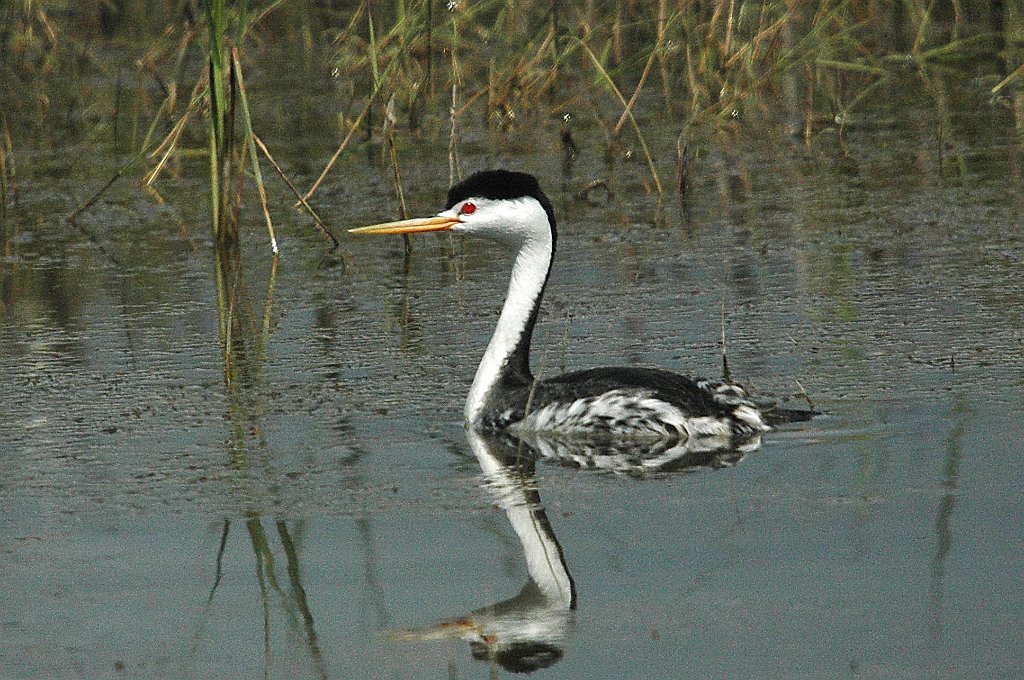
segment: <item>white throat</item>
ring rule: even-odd
[[[518,239],[519,249],[512,270],[509,286],[496,328],[482,358],[466,401],[464,414],[468,424],[474,425],[479,422],[488,397],[501,378],[514,352],[525,341],[528,352],[529,338],[524,338],[524,334],[532,332],[532,328],[527,328],[535,309],[539,304],[551,263],[553,243],[546,214],[538,203],[530,199],[534,208],[524,217],[521,206],[518,217],[521,228]],[[506,233],[501,240],[507,243],[511,242]],[[478,235],[487,236],[486,232],[480,231]]]

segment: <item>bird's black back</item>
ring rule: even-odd
[[[654,398],[674,405],[684,412],[696,415],[728,417],[733,407],[714,399],[714,394],[690,378],[663,369],[636,367],[601,367],[569,373],[537,382],[508,379],[492,396],[487,408],[489,416],[488,426],[500,429],[552,403],[566,404],[582,399],[595,398],[617,390],[642,392]]]
[[[539,383],[534,399],[567,401],[596,396],[615,390],[643,390],[651,393],[652,397],[674,405],[686,412],[696,415],[716,415],[728,413],[730,408],[712,399],[712,393],[701,387],[691,378],[664,369],[639,367],[601,367],[564,374]]]

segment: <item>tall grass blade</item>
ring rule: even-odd
[[[663,188],[650,151],[643,134],[626,100],[610,75],[590,48],[584,42],[578,41],[581,47],[590,59],[601,78],[618,99],[633,128],[639,142],[644,152],[650,173],[658,194],[663,194]]]
[[[1024,65],[1020,65],[990,90],[992,95],[997,95],[1001,93],[1003,89],[1014,83],[1024,75]]]
[[[227,29],[226,0],[209,0],[207,7],[207,21],[209,49],[208,68],[209,74],[210,129],[209,133],[212,213],[214,233],[218,240],[230,239],[231,235],[226,232],[227,221],[228,193],[225,180],[228,175],[229,139],[229,106],[228,97],[229,65],[225,63],[225,34]]]
[[[269,235],[272,251],[275,255],[279,253],[279,247],[269,209],[266,188],[261,172],[248,101],[247,91],[244,84],[244,80],[238,53],[238,47],[232,49],[231,54],[234,70],[236,75],[241,103],[242,118],[245,126],[245,141],[249,153],[255,179]]]

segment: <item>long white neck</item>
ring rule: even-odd
[[[502,380],[510,380],[520,384],[531,382],[533,378],[529,368],[529,356],[531,336],[553,256],[553,244],[550,231],[546,228],[531,234],[524,240],[515,260],[506,297],[496,328],[477,371],[465,405],[465,419],[471,425],[478,423],[490,394]]]
[[[487,486],[497,505],[505,511],[514,530],[521,541],[530,577],[544,596],[550,608],[565,610],[575,608],[575,589],[560,545],[547,518],[531,479],[522,478],[522,471],[501,461],[485,439],[476,432],[469,431],[468,439],[487,481]]]

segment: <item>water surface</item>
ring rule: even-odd
[[[3,227],[0,425],[0,672],[3,677],[492,677],[508,670],[465,641],[428,634],[438,623],[491,615],[535,578],[520,521],[532,517],[541,537],[558,545],[576,590],[571,610],[562,612],[538,673],[552,677],[1007,677],[1022,674],[1019,557],[1024,546],[1019,449],[1024,395],[1019,139],[999,110],[955,110],[963,174],[936,152],[932,114],[894,98],[831,144],[824,136],[812,150],[769,131],[703,143],[685,206],[673,197],[661,206],[642,190],[645,166],[631,161],[605,166],[598,131],[580,129],[581,156],[566,174],[554,122],[468,137],[463,155],[466,171],[500,164],[536,173],[551,195],[560,219],[560,252],[534,345],[534,367],[546,375],[594,365],[661,365],[697,375],[718,376],[722,327],[732,376],[756,390],[803,405],[805,392],[824,416],[765,436],[763,446],[725,467],[615,475],[538,461],[521,484],[495,485],[461,426],[462,401],[503,297],[510,256],[491,244],[422,236],[406,259],[401,240],[346,237],[332,254],[298,214],[277,210],[284,252],[275,269],[253,212],[239,256],[218,262],[209,241],[202,173],[185,174],[161,206],[129,184],[114,190],[81,221],[112,256],[61,220],[85,191],[105,179],[107,163],[88,154],[39,154]],[[347,159],[318,206],[337,230],[395,216],[388,175],[357,154]],[[403,154],[412,210],[430,215],[444,199],[446,149],[427,142]],[[613,200],[580,201],[577,190],[596,177],[613,177]],[[668,160],[676,134],[668,124],[651,142]],[[235,324],[226,363],[221,321],[227,308]],[[228,283],[230,305],[218,297],[217,278]]]

